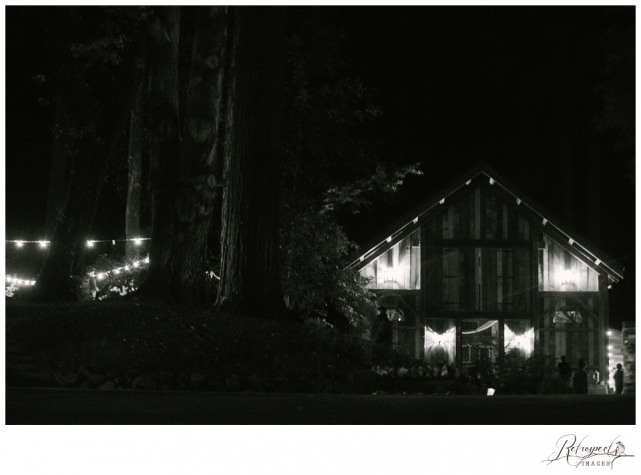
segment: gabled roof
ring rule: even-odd
[[[363,246],[365,250],[358,259],[350,263],[348,267],[357,268],[362,267],[414,231],[419,228],[421,222],[431,218],[443,211],[442,205],[458,191],[470,185],[472,181],[477,182],[487,180],[490,185],[496,186],[512,197],[518,206],[535,221],[539,220],[538,228],[547,234],[578,259],[598,272],[605,272],[611,280],[617,282],[622,279],[624,269],[619,263],[599,249],[587,239],[565,226],[549,212],[545,211],[525,194],[499,175],[483,162],[464,174],[408,212],[403,214],[399,219],[385,228],[373,239]]]

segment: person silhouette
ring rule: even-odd
[[[559,374],[561,381],[561,393],[567,393],[571,392],[571,380],[572,370],[570,364],[566,362],[566,358],[563,354],[561,357],[561,362],[557,366],[557,370]]]
[[[616,370],[613,377],[615,384],[615,390],[616,394],[622,394],[623,384],[623,377],[624,373],[623,372],[622,366],[619,362],[616,367]]]
[[[587,373],[584,369],[586,365],[584,359],[580,359],[578,364],[579,368],[574,374],[573,383],[573,389],[574,393],[579,394],[588,394],[588,377]]]
[[[89,277],[89,290],[93,300],[95,300],[97,292],[97,283],[95,274],[95,270],[92,266],[88,266],[86,270],[86,272]]]

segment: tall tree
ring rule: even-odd
[[[88,234],[95,216],[98,198],[109,160],[120,137],[129,108],[132,77],[132,51],[126,48],[126,36],[111,28],[119,22],[111,22],[109,18],[101,16],[99,9],[87,9],[76,7],[55,7],[47,11],[51,31],[55,32],[61,29],[75,29],[76,35],[50,38],[63,59],[58,65],[55,77],[56,94],[67,113],[68,127],[65,131],[69,138],[71,147],[70,176],[63,205],[58,215],[49,250],[38,279],[38,292],[42,297],[74,298],[74,291],[70,276],[84,274],[84,251]]]
[[[130,115],[127,165],[127,195],[125,221],[126,248],[125,255],[128,260],[137,257],[138,249],[133,239],[140,236],[141,203],[142,195],[142,158],[144,123],[144,88],[146,81],[146,71],[144,58],[141,58],[136,66],[137,70],[134,88],[132,105]]]
[[[178,75],[179,36],[180,30],[180,7],[171,6],[157,8],[150,22],[149,72],[150,76],[149,93],[149,118],[150,178],[152,209],[152,238],[150,248],[150,257],[149,275],[142,292],[149,294],[170,295],[171,271],[169,263],[173,231],[172,201],[175,194],[180,149]]]
[[[140,292],[143,297],[153,299],[169,298],[189,306],[206,298],[205,257],[207,253],[207,238],[222,178],[223,160],[222,156],[221,123],[228,26],[227,7],[199,7],[196,11],[196,32],[185,100],[185,117],[179,121],[178,70],[178,40],[180,11],[175,7],[159,8],[157,18],[153,24],[155,42],[152,47],[150,100],[151,114],[151,146],[153,217],[149,275]],[[183,133],[179,141],[180,129]]]
[[[285,10],[280,7],[237,7],[235,11],[229,93],[230,102],[227,110],[226,125],[228,134],[225,151],[225,188],[223,202],[221,278],[217,303],[223,310],[235,314],[275,316],[284,311],[284,302],[281,288],[278,237],[278,198],[280,147],[280,111],[283,88],[283,74],[285,43]]]

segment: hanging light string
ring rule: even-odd
[[[142,241],[151,240],[151,238],[135,237],[137,238],[121,239],[113,239],[87,240],[86,243],[87,247],[92,247],[96,243],[110,243],[114,246],[118,242],[133,242],[137,245],[141,245]],[[16,247],[19,248],[23,247],[24,244],[31,243],[37,243],[41,248],[45,248],[50,244],[50,240],[6,240],[6,243],[15,243]]]
[[[135,269],[139,268],[144,264],[149,264],[149,258],[148,256],[140,260],[134,260],[131,264],[109,270],[96,273],[96,279],[101,280],[106,277],[117,275],[124,271],[128,271],[133,268]],[[28,279],[24,279],[16,276],[6,275],[6,284],[10,284],[18,286],[32,286],[36,284],[36,280]]]
[[[145,264],[149,264],[149,255],[143,259],[139,260],[135,260],[129,265],[125,265],[121,267],[114,268],[110,270],[97,273],[96,276],[96,280],[101,280],[106,277],[112,277],[119,274],[123,271],[130,271],[132,268],[137,269]],[[36,280],[28,279],[24,279],[15,275],[6,275],[6,285],[25,286],[32,286],[36,284]],[[206,271],[206,273],[210,278],[214,278],[220,281],[220,277],[213,271]]]
[[[559,233],[563,235],[569,244],[583,255],[585,260],[598,267],[604,268],[610,276],[611,280],[616,281],[623,278],[622,273],[617,271],[611,266],[605,263],[592,252],[569,236],[567,232],[550,222],[547,218],[543,217],[539,211],[526,204],[509,189],[505,186],[499,183],[485,172],[482,170],[466,181],[464,185],[462,184],[448,192],[448,194],[437,202],[432,204],[426,209],[423,210],[411,221],[402,226],[384,240],[372,247],[358,258],[350,263],[347,268],[356,268],[363,267],[361,263],[384,249],[387,244],[406,235],[409,231],[413,231],[417,226],[419,219],[424,217],[433,209],[445,203],[446,198],[455,193],[460,189],[470,184],[473,179],[482,174],[484,174],[489,178],[489,182],[492,186],[496,185],[515,198],[517,206],[525,206],[542,218],[542,225],[553,228]]]

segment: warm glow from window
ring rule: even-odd
[[[447,355],[448,363],[453,363],[454,359],[456,338],[456,328],[455,326],[446,331],[445,333],[441,334],[434,332],[429,326],[425,326],[425,349],[426,355],[440,348],[444,350],[445,354]]]
[[[562,282],[565,283],[572,283],[574,280],[574,273],[570,270],[563,270],[561,276],[562,274]]]
[[[519,335],[515,333],[505,324],[504,331],[504,335],[505,349],[519,349],[523,351],[526,357],[530,356],[533,350],[534,336],[534,330],[532,327],[523,334]]]
[[[400,279],[398,278],[399,274],[399,269],[394,267],[388,267],[383,269],[382,268],[383,277],[383,281],[386,282],[396,282]]]

